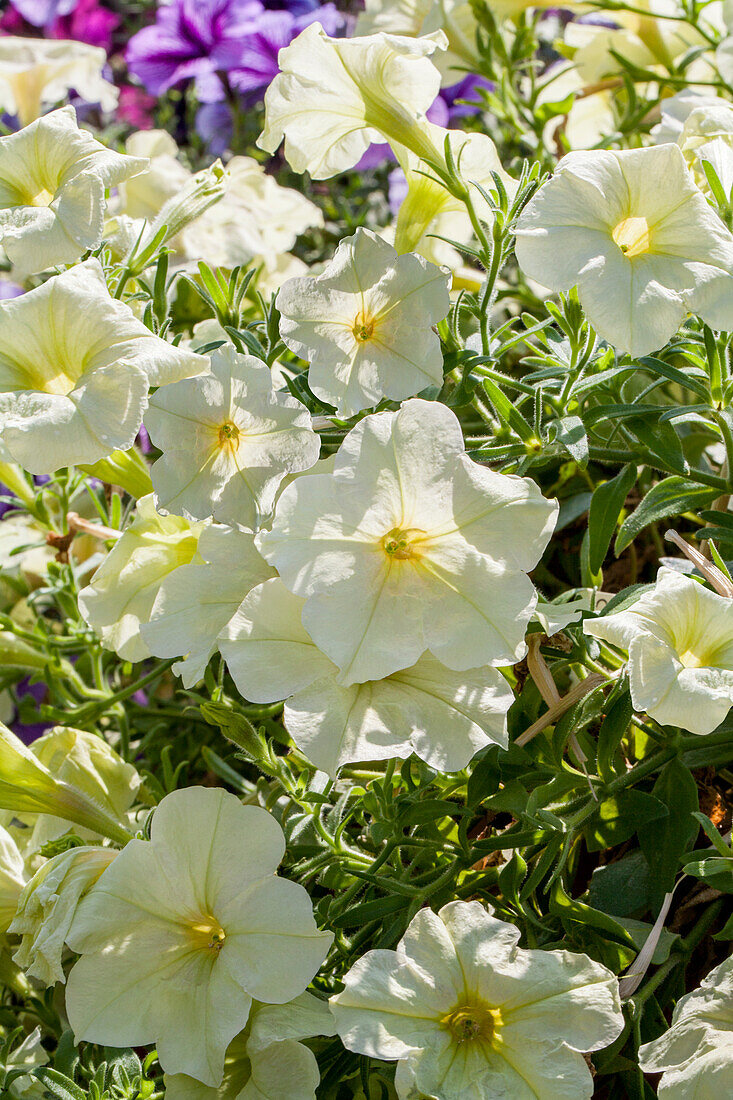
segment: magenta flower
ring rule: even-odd
[[[104,48],[109,54],[112,47],[112,35],[121,22],[120,16],[100,5],[98,0],[77,0],[73,10],[66,15],[60,14],[46,30],[47,37],[58,39],[71,39]]]

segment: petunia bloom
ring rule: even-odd
[[[0,439],[14,459],[33,473],[47,473],[71,464],[92,463],[117,449],[131,448],[141,423],[150,385],[158,386],[198,373],[207,361],[154,335],[125,304],[110,297],[101,265],[95,258],[74,267],[16,299],[0,303]]]
[[[80,614],[95,632],[105,647],[114,650],[123,660],[138,661],[152,655],[140,635],[140,624],[148,621],[154,601],[165,577],[175,569],[189,563],[197,552],[198,539],[203,527],[202,523],[193,524],[183,517],[157,513],[152,494],[138,501],[134,518],[95,573],[90,584],[79,593]]]
[[[423,908],[413,919],[396,950],[371,950],[344,976],[345,990],[330,999],[339,1034],[348,1049],[373,1057],[398,1062],[395,1084],[400,1100],[427,1094],[435,1100],[470,1100],[474,1097],[505,1096],[517,1100],[588,1100],[594,1091],[591,1074],[582,1053],[601,1049],[616,1040],[624,1025],[616,976],[585,955],[559,950],[525,950],[518,948],[520,930],[493,917],[479,902],[455,902],[445,905],[437,914]]]
[[[397,412],[383,412],[365,417],[346,437],[336,457],[333,475],[314,474],[297,478],[279,497],[271,530],[258,535],[260,549],[292,592],[305,598],[303,624],[317,646],[341,669],[343,684],[377,680],[415,664],[426,650],[454,671],[515,663],[525,653],[524,631],[537,601],[535,590],[525,572],[536,565],[554,528],[558,505],[545,499],[533,481],[484,469],[466,456],[460,425],[454,413],[442,404],[412,399]]]
[[[417,39],[383,34],[347,39],[330,38],[318,23],[313,23],[279,54],[280,72],[270,85],[265,96],[266,120],[257,145],[272,154],[285,138],[285,157],[296,172],[308,171],[314,179],[328,178],[354,166],[373,141],[397,142],[424,156],[441,157],[418,125],[439,92],[440,75],[428,56],[446,43],[440,32]]]
[[[119,854],[79,905],[67,940],[81,956],[68,977],[66,1008],[76,1039],[122,1047],[155,1043],[162,1068],[169,1074],[184,1074],[215,1088],[222,1082],[227,1047],[248,1021],[252,1000],[284,1005],[304,991],[322,963],[332,937],[316,927],[306,889],[274,874],[285,850],[284,834],[274,818],[260,807],[243,806],[235,796],[220,789],[193,787],[167,794],[154,813],[150,841],[132,840]]]
[[[647,713],[658,722],[680,727],[698,735],[709,734],[724,720],[733,704],[733,601],[706,588],[691,577],[667,568],[660,568],[654,590],[644,594],[628,609],[584,621],[584,633],[609,642],[628,652],[629,681],[633,705],[637,711]]]
[[[66,99],[70,90],[74,89],[81,98],[90,103],[99,103],[103,111],[114,110],[118,97],[117,89],[102,76],[107,60],[105,50],[76,41],[35,39],[8,36],[0,38],[0,110],[17,117],[22,127],[36,120],[44,111]]]
[[[0,139],[0,240],[9,259],[20,272],[32,273],[77,260],[85,251],[97,248],[102,240],[106,189],[144,170],[147,161],[114,152],[96,141],[89,132],[78,127],[74,108],[69,106],[42,117],[16,133]]]
[[[427,653],[413,666],[380,680],[343,686],[339,683],[338,669],[314,644],[301,623],[303,600],[289,592],[278,577],[259,585],[248,594],[219,637],[219,647],[240,694],[255,703],[269,703],[286,697],[283,722],[299,748],[318,768],[334,776],[344,764],[357,761],[409,757],[413,751],[435,769],[451,772],[465,767],[478,750],[494,742],[507,747],[506,714],[515,697],[501,673],[492,667],[455,673]]]
[[[694,184],[679,146],[670,144],[647,148],[617,151],[573,152],[562,158],[553,176],[530,201],[518,221],[516,254],[524,274],[557,292],[577,285],[582,306],[597,333],[621,350],[638,357],[664,346],[689,311],[698,314],[714,328],[729,330],[733,325],[733,237]]]
[[[300,1040],[319,1035],[334,1035],[335,1024],[327,1004],[308,993],[303,994],[284,1005],[269,1005],[253,1002],[247,1026],[232,1042],[227,1050],[223,1082],[217,1090],[183,1075],[165,1076],[166,1100],[315,1100],[315,1091],[321,1079],[315,1055]]]
[[[439,339],[432,327],[447,314],[450,303],[447,274],[417,255],[398,255],[394,248],[371,231],[359,227],[354,236],[343,239],[322,275],[287,280],[278,293],[277,306],[281,314],[280,333],[287,346],[309,362],[308,383],[315,395],[336,407],[339,416],[348,417],[377,404],[384,396],[398,401],[431,386],[442,386],[443,360]]]
[[[25,885],[27,878],[24,860],[18,848],[12,835],[4,827],[0,826],[0,935],[4,935],[15,915],[19,898]]]
[[[669,1029],[657,1039],[639,1047],[639,1065],[645,1073],[662,1073],[657,1094],[661,1100],[721,1100],[726,1094],[733,1095],[733,958],[729,958],[709,973],[698,988],[680,998],[675,1007]]]
[[[151,400],[144,420],[151,439],[164,452],[150,470],[158,506],[198,520],[213,516],[219,521],[256,529],[262,517],[271,512],[278,487],[286,474],[306,470],[318,460],[321,441],[312,428],[310,414],[296,399],[274,392],[270,370],[259,358],[240,354],[229,344],[210,353],[211,373],[161,388]]]
[[[255,586],[272,576],[273,572],[256,549],[252,534],[238,528],[214,524],[203,529],[198,542],[196,560],[173,570],[161,583],[151,609],[149,622],[141,624],[140,631],[144,642],[156,657],[184,657],[173,666],[173,672],[181,678],[185,687],[191,687],[202,678],[209,660],[216,649],[218,636],[236,612],[245,595]]]

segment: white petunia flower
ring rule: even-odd
[[[22,940],[13,957],[16,964],[48,986],[65,981],[62,958],[66,938],[79,902],[119,853],[113,848],[84,846],[70,849],[46,861],[27,884],[20,895],[17,911],[10,929],[13,934],[22,936]]]
[[[651,128],[650,135],[656,144],[678,143],[686,121],[693,112],[699,108],[710,108],[730,106],[729,101],[717,96],[704,93],[693,88],[685,88],[673,96],[663,99],[659,106],[661,121]]]
[[[313,394],[336,407],[339,416],[348,417],[377,404],[384,397],[398,401],[431,386],[442,386],[443,360],[439,338],[431,327],[446,316],[450,305],[446,273],[417,255],[399,255],[387,242],[369,230],[359,228],[353,236],[342,239],[330,263],[320,276],[291,279],[279,291],[276,304],[281,314],[280,333],[288,347],[310,363],[308,378]]]
[[[436,770],[453,772],[465,767],[479,749],[493,743],[507,746],[506,713],[515,697],[501,673],[491,667],[455,673],[427,653],[415,665],[381,680],[344,686],[339,683],[337,668],[314,644],[301,623],[303,600],[289,592],[278,577],[253,588],[220,636],[219,646],[240,694],[254,703],[268,703],[289,697],[284,709],[284,723],[296,744],[317,767],[333,776],[348,762],[410,756],[414,752]]]
[[[214,525],[203,530],[199,540],[197,560],[174,570],[163,580],[154,602],[148,623],[141,626],[141,634],[144,642],[155,656],[166,658],[187,655],[173,666],[173,671],[180,676],[185,687],[190,688],[203,677],[206,667],[217,646],[217,637],[235,613],[244,597],[253,587],[271,576],[273,572],[256,549],[252,534],[236,528]]]
[[[126,154],[138,158],[146,158],[148,162],[146,170],[125,181],[118,190],[117,208],[132,219],[144,219],[152,222],[166,202],[177,194],[190,182],[192,174],[177,158],[178,146],[173,137],[164,130],[149,130],[132,133],[125,143]]]
[[[283,832],[273,817],[259,807],[243,806],[236,797],[220,789],[193,787],[167,794],[154,813],[150,841],[132,840],[120,853],[78,907],[67,942],[83,956],[72,969],[67,986],[66,1009],[77,1040],[126,1047],[156,1043],[161,1066],[170,1074],[183,1073],[216,1088],[223,1079],[226,1049],[248,1020],[252,999],[282,1005],[304,991],[322,963],[332,937],[316,927],[306,889],[274,874],[285,850]]]
[[[397,411],[368,415],[347,435],[335,459],[333,475],[307,475],[296,479],[279,497],[271,531],[258,535],[260,548],[290,590],[306,599],[302,622],[315,643],[339,666],[344,684],[377,680],[415,664],[426,650],[454,670],[515,663],[525,653],[524,634],[537,597],[526,571],[536,566],[554,528],[558,504],[545,500],[534,481],[496,473],[471,461],[466,455],[460,425],[454,413],[442,404],[413,399]]]
[[[285,1005],[267,1005],[257,1002],[253,1003],[247,1027],[232,1042],[227,1050],[223,1082],[218,1089],[203,1084],[183,1075],[165,1076],[166,1100],[315,1100],[315,1092],[320,1080],[318,1065],[314,1054],[298,1040],[320,1035],[334,1035],[335,1023],[327,1005],[308,993],[304,993]]]
[[[295,172],[309,172],[314,179],[328,178],[354,166],[373,141],[397,142],[424,156],[436,157],[436,152],[417,125],[435,99],[440,85],[440,74],[428,57],[438,48],[443,48],[446,40],[441,32],[416,39],[380,33],[346,40],[329,37],[318,23],[312,23],[277,56],[281,71],[270,84],[265,95],[266,121],[257,145],[272,154],[285,138],[285,156]]]
[[[102,76],[107,64],[106,50],[79,41],[5,36],[0,38],[0,110],[17,117],[23,127],[37,119],[45,109],[57,106],[73,88],[79,97],[89,103],[99,103],[103,111],[115,110],[119,91]]]
[[[256,529],[261,517],[271,512],[278,486],[285,475],[311,468],[319,457],[320,439],[312,428],[310,414],[296,399],[273,391],[271,372],[260,359],[237,353],[230,344],[210,353],[211,373],[161,388],[151,399],[144,421],[151,438],[164,453],[152,466],[151,476],[159,507],[202,520],[212,515],[219,521]]]
[[[0,826],[0,935],[4,935],[15,915],[18,901],[27,879],[24,860],[12,836],[4,827]]]
[[[729,958],[707,975],[700,987],[680,998],[675,1007],[670,1028],[657,1039],[639,1047],[639,1065],[645,1073],[662,1073],[657,1095],[662,1100],[720,1100],[733,1094],[733,958]]]
[[[629,678],[632,701],[636,711],[647,713],[659,723],[677,726],[699,735],[709,734],[724,720],[733,704],[733,600],[709,590],[692,578],[675,570],[660,568],[654,591],[643,595],[629,609],[584,621],[584,632],[628,651]]]
[[[21,1042],[10,1051],[4,1066],[5,1073],[20,1069],[28,1070],[23,1075],[15,1077],[8,1089],[8,1096],[13,1100],[43,1100],[46,1090],[38,1078],[32,1075],[31,1071],[48,1063],[51,1058],[41,1043],[41,1027],[36,1027],[32,1032],[23,1038]]]
[[[472,1100],[479,1097],[505,1097],[517,1100],[587,1100],[593,1093],[592,1077],[582,1053],[601,1049],[616,1040],[624,1025],[616,978],[610,971],[586,956],[565,951],[523,950],[517,947],[520,930],[493,917],[478,901],[449,903],[436,914],[424,908],[414,917],[396,950],[371,950],[344,977],[345,990],[330,1000],[339,1035],[349,1050],[399,1063],[395,1083],[401,1100],[425,1094],[437,1100]]]
[[[152,494],[140,499],[137,504],[135,517],[93,576],[91,583],[79,593],[79,609],[83,618],[98,636],[105,647],[114,650],[123,660],[140,661],[152,654],[140,635],[140,625],[149,621],[151,611],[162,582],[174,570],[191,562],[197,552],[198,539],[204,525],[175,515],[161,515],[155,510]]]
[[[272,265],[295,244],[297,238],[308,229],[323,226],[323,214],[317,206],[295,189],[283,187],[252,158],[237,156],[228,161],[225,193],[222,199],[184,230],[179,242],[181,250],[187,258],[198,261],[202,259],[215,266],[230,268],[239,264],[249,264],[256,260]]]
[[[44,116],[18,132],[0,139],[0,240],[9,259],[20,272],[31,273],[77,260],[86,250],[97,248],[102,240],[106,189],[143,170],[147,161],[110,151],[77,125],[74,108],[69,106]]]
[[[160,339],[135,317],[130,307],[110,297],[99,261],[89,259],[16,299],[0,303],[0,439],[13,458],[32,473],[46,473],[71,464],[92,463],[114,450],[130,448],[140,427],[150,385],[159,386],[197,373],[207,365],[203,358]]]
[[[689,311],[699,314],[714,328],[733,328],[733,237],[710,207],[691,178],[679,147],[670,144],[642,149],[570,153],[561,160],[554,175],[531,200],[520,217],[517,232],[517,258],[525,274],[553,290],[566,290],[577,284],[581,304],[597,333],[622,350],[639,357],[663,346]]]
[[[716,106],[697,107],[688,115],[678,140],[679,145],[698,186],[708,197],[712,194],[703,165],[707,161],[714,170],[726,196],[730,197],[733,187],[733,103],[722,103]]]

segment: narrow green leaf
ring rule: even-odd
[[[650,490],[637,508],[623,523],[616,539],[615,552],[618,557],[642,530],[651,524],[674,515],[680,515],[688,511],[695,511],[712,503],[720,493],[706,486],[697,485],[689,479],[675,475],[664,479]]]
[[[634,485],[637,477],[637,469],[635,464],[631,463],[626,466],[612,479],[597,487],[591,500],[589,512],[589,568],[593,574],[597,574],[602,567],[622,509],[628,494]]]

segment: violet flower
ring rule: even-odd
[[[201,102],[214,102],[224,97],[224,91],[218,73],[230,73],[240,60],[243,41],[250,32],[251,20],[263,11],[260,0],[175,0],[158,9],[155,24],[139,31],[129,42],[126,57],[129,70],[141,81],[150,94],[159,95],[187,80],[195,79],[197,96]]]
[[[59,17],[69,15],[75,8],[80,0],[11,0],[12,7],[29,23],[37,27],[46,27]]]
[[[259,96],[279,72],[278,55],[280,50],[288,45],[307,26],[313,22],[318,21],[328,35],[335,36],[344,26],[344,19],[331,2],[320,7],[307,8],[297,15],[291,10],[264,10],[251,21],[248,31],[242,42],[242,50],[238,63],[229,73],[230,84],[242,94]]]

